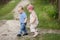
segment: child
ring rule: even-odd
[[[20,37],[22,33],[24,33],[23,36],[28,35],[26,28],[26,24],[27,18],[26,14],[23,9],[24,8],[20,6],[18,10],[18,11],[20,14],[20,20],[19,18],[20,24],[20,29],[17,35],[18,36]]]
[[[30,3],[27,8],[30,13],[30,31],[34,33],[33,37],[36,37],[38,34],[37,30],[38,20],[37,16],[34,10],[34,8]]]

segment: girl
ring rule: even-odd
[[[34,33],[33,37],[36,37],[38,34],[37,30],[38,20],[37,16],[34,10],[34,8],[30,3],[27,7],[27,8],[30,13],[30,31]]]

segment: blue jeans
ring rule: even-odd
[[[26,26],[26,24],[24,23],[19,24],[21,25],[20,29],[18,33],[19,34],[25,33],[23,34],[27,33]]]

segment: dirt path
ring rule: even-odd
[[[29,35],[26,36],[18,37],[16,35],[17,35],[20,25],[18,20],[3,20],[4,24],[0,26],[0,40],[27,40],[27,39],[31,39],[31,40],[35,38],[32,38],[32,35],[30,34],[30,31],[28,31]],[[39,31],[38,31],[40,35],[42,35],[48,33],[60,34],[60,30],[52,30],[52,29],[38,29]],[[40,37],[40,36],[39,36]],[[32,38],[32,39],[31,38]]]
[[[56,30],[50,29],[38,29],[40,34],[52,33],[56,34],[60,34],[60,30]]]
[[[20,25],[18,20],[3,20],[1,21],[0,19],[0,40],[34,40],[36,39],[32,38],[32,36],[28,30],[29,35],[27,36],[18,37],[16,36],[19,29]],[[17,6],[15,7],[13,11],[14,13],[14,18],[19,18],[18,13],[18,11],[17,10],[20,5],[24,7],[31,2],[27,1],[29,0],[27,0],[19,2]],[[52,33],[56,34],[60,34],[60,30],[56,30],[48,29],[38,29],[39,31],[38,30],[39,34],[41,34]],[[40,38],[40,35],[39,36]],[[42,40],[42,39],[41,38],[41,40]]]

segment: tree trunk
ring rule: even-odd
[[[58,10],[59,16],[58,14],[58,19],[60,22],[60,0],[57,1],[58,5]]]
[[[50,3],[53,4],[57,1],[55,0],[49,0]]]
[[[12,0],[0,0],[0,4],[4,4],[9,2],[10,1]]]

